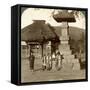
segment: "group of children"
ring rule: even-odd
[[[55,53],[51,54],[49,53],[45,55],[46,54],[43,55],[42,60],[42,68],[43,72],[45,70],[52,70],[52,69],[56,70],[60,70],[62,67],[62,56],[59,51],[58,53],[57,51],[56,55]],[[34,67],[35,57],[32,52],[29,58],[30,68],[31,71],[34,71]]]
[[[45,70],[52,70],[53,69],[60,70],[62,66],[62,54],[61,56],[60,52],[55,53],[57,54],[53,53],[52,56],[49,52],[46,56],[45,53],[42,58],[42,68],[43,72]]]

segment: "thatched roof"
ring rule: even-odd
[[[77,41],[80,40],[82,35],[86,36],[85,35],[85,30],[77,27],[70,26],[68,31],[69,35],[70,38]],[[55,30],[55,34],[56,32],[57,36],[61,36],[61,32],[62,28],[59,26],[55,26],[53,27]]]
[[[57,14],[53,15],[53,18],[58,22],[65,22],[63,21],[70,22],[75,22],[76,21],[74,15],[70,12],[63,10],[65,11],[60,12]]]
[[[50,40],[57,39],[58,38],[54,31],[53,31],[49,25],[45,24],[45,21],[43,20],[34,20],[34,23],[31,24],[27,26],[21,30],[21,40],[24,41],[35,41],[42,42],[46,40]]]

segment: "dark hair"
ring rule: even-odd
[[[60,55],[60,52],[57,52],[58,55]]]

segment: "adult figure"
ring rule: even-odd
[[[82,56],[81,58],[82,53],[80,49],[78,55],[78,56],[80,67],[81,70],[82,68],[82,61],[81,63]]]
[[[50,63],[49,56],[49,52],[46,56],[46,66],[47,70],[50,70]]]
[[[50,53],[49,55],[49,65],[50,71],[52,68],[52,58]]]
[[[46,55],[44,54],[42,58],[42,70],[45,70],[46,68]]]
[[[56,58],[55,53],[52,53],[52,70],[56,70]]]
[[[31,71],[34,71],[34,67],[35,57],[33,54],[33,52],[31,52],[31,54],[29,58],[30,68]]]
[[[57,60],[57,70],[60,70],[62,66],[62,57],[59,51],[56,56]]]

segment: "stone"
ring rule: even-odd
[[[76,70],[80,69],[80,65],[77,58],[76,60],[75,57],[72,53],[72,50],[70,49],[69,40],[69,35],[68,31],[69,25],[68,27],[68,22],[75,22],[75,18],[74,15],[71,14],[67,11],[65,11],[56,15],[54,15],[54,19],[58,22],[62,22],[62,24],[61,29],[62,27],[61,36],[59,37],[60,41],[59,50],[61,54],[62,54],[64,59],[62,59],[62,68],[68,70],[66,69],[70,69],[71,71],[71,69]]]
[[[70,50],[65,50],[67,51],[61,50],[59,50],[62,55],[71,55],[72,51]]]
[[[56,61],[52,61],[52,70],[56,70]]]
[[[71,69],[76,70],[80,70],[80,64],[78,63],[74,63],[73,68]]]

